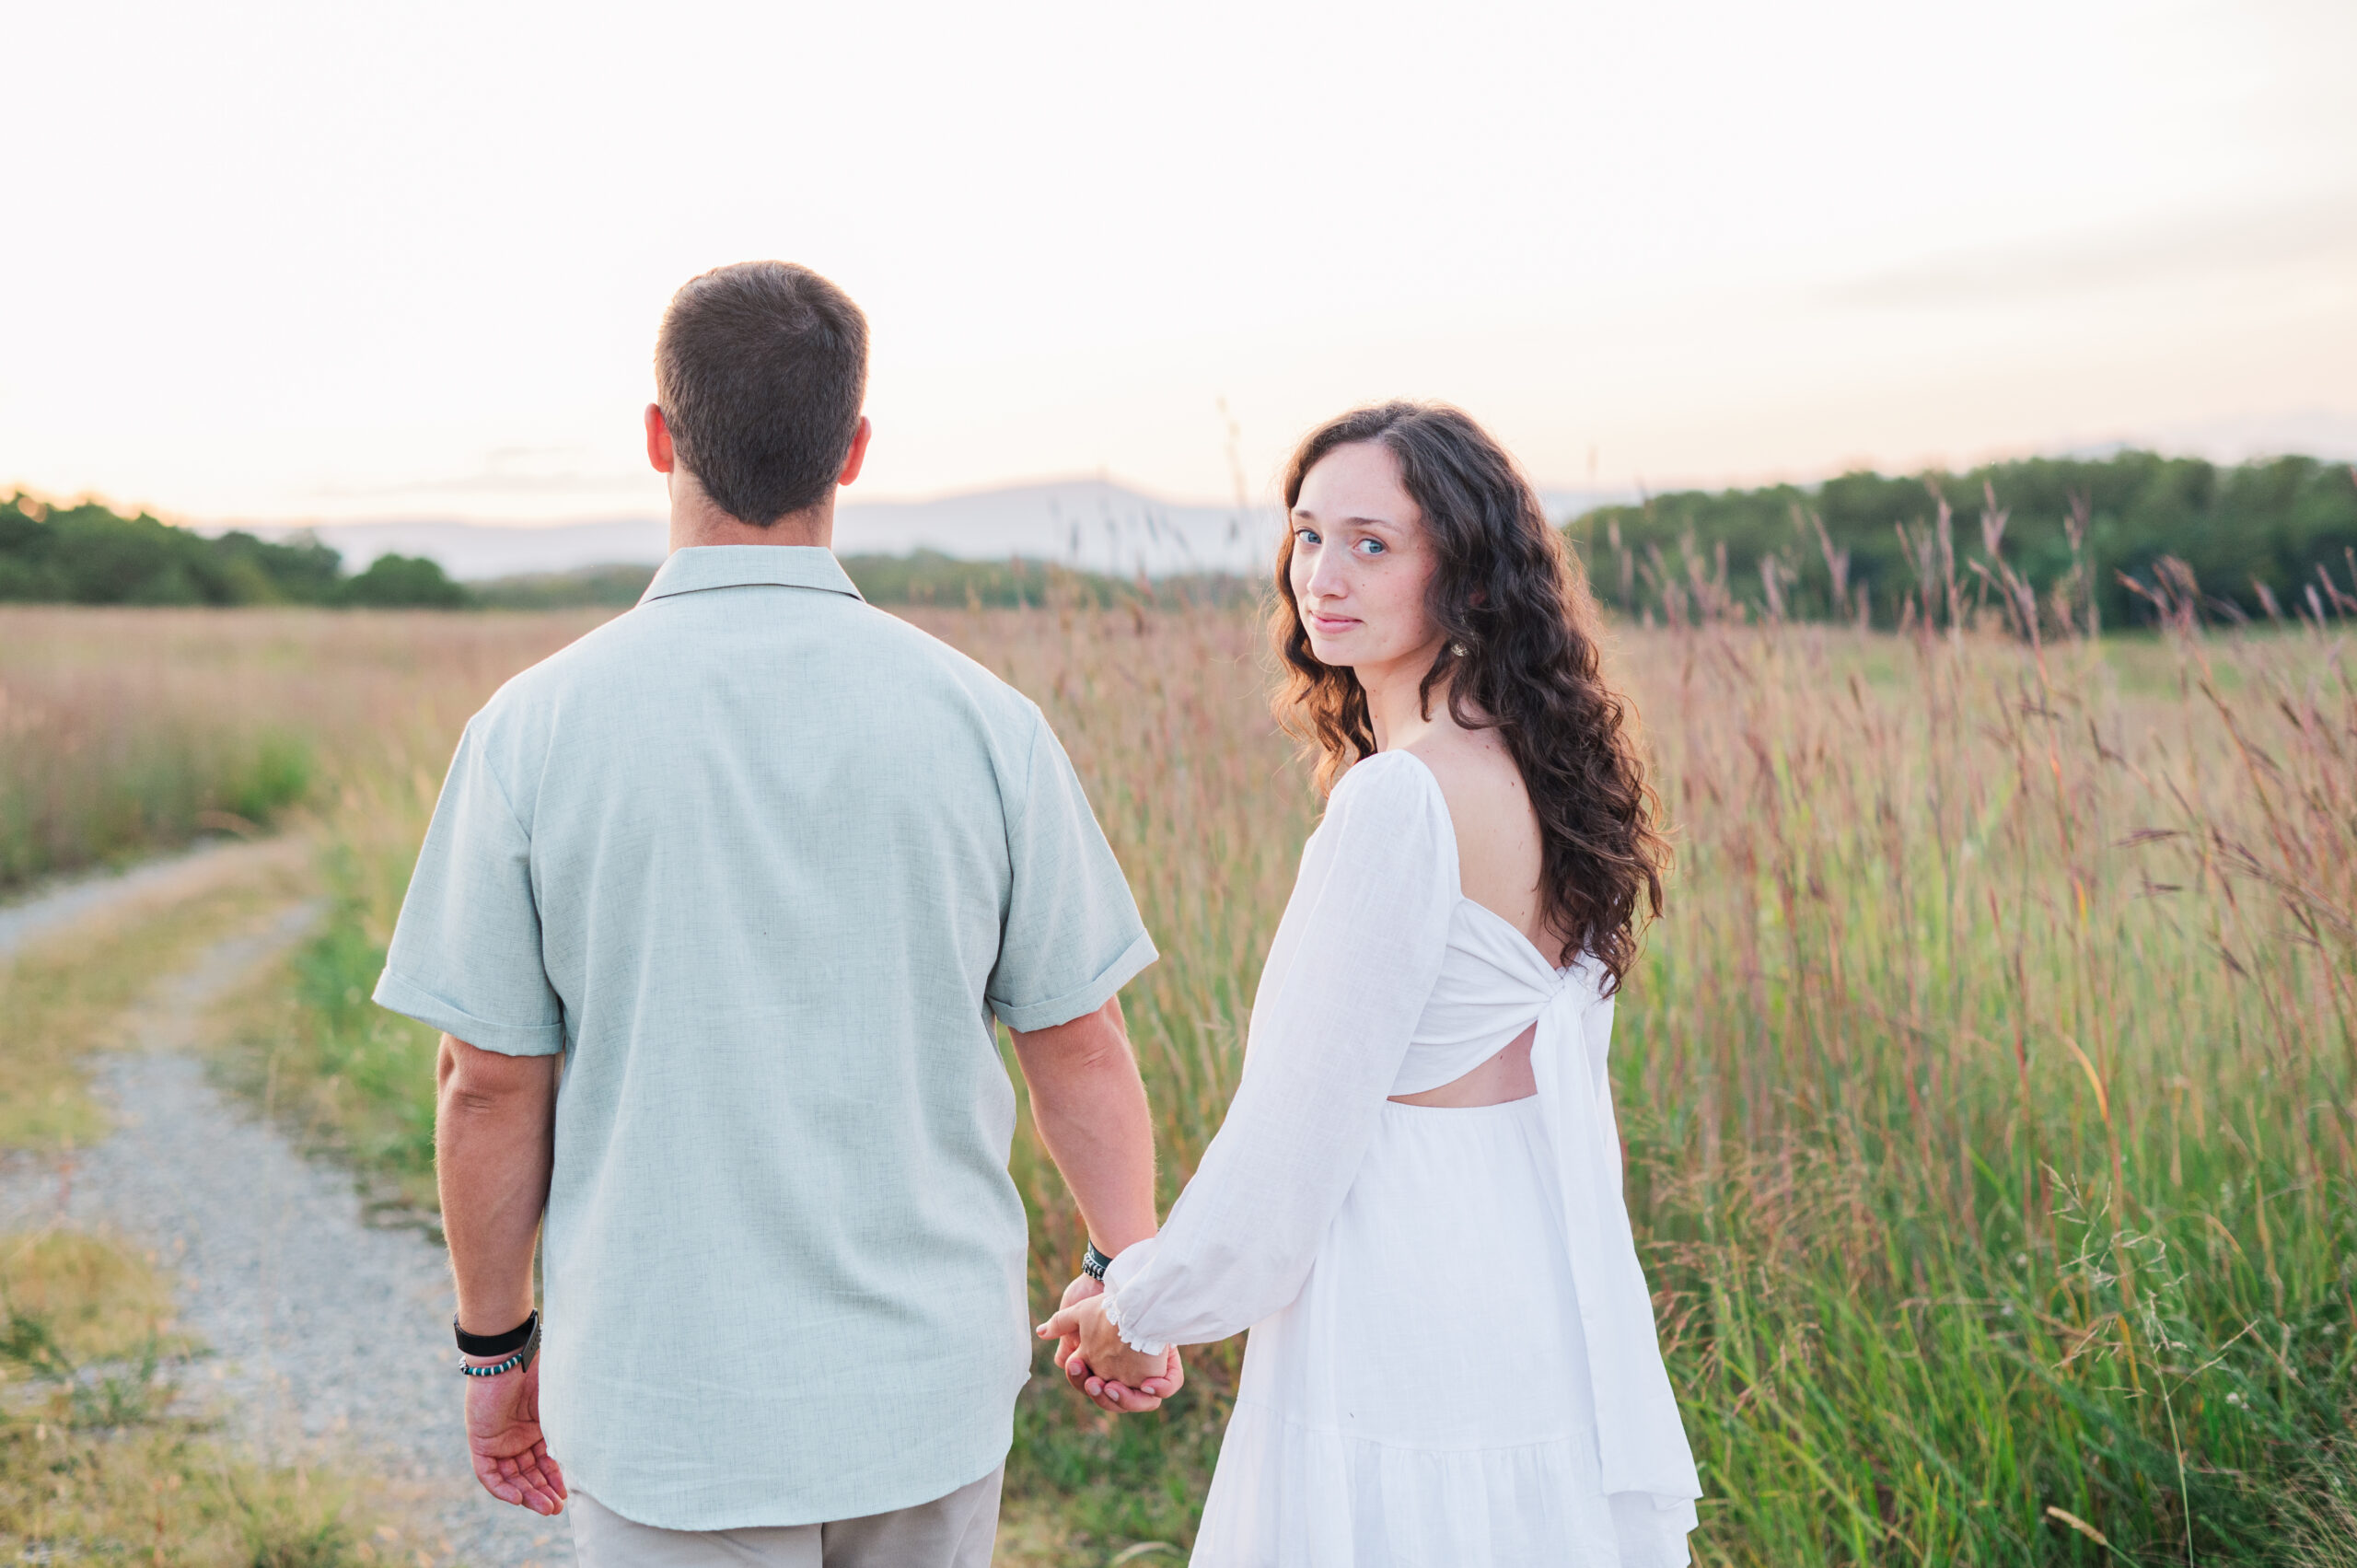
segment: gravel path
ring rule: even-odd
[[[418,1231],[368,1226],[354,1180],[333,1167],[304,1157],[273,1128],[213,1086],[192,1047],[206,1006],[305,932],[319,911],[304,903],[208,948],[182,972],[161,978],[127,1019],[130,1048],[100,1058],[97,1078],[116,1131],[70,1160],[15,1158],[0,1173],[0,1226],[21,1228],[52,1223],[111,1229],[155,1251],[180,1283],[183,1325],[214,1352],[184,1370],[182,1395],[268,1461],[305,1460],[379,1477],[413,1529],[424,1534],[436,1564],[558,1568],[572,1562],[568,1527],[495,1503],[473,1485],[463,1454],[459,1389],[447,1333],[450,1291],[443,1251]],[[86,884],[64,889],[78,918],[107,901],[85,897]],[[57,927],[23,904],[8,912],[24,929]],[[127,877],[103,886],[148,889]]]
[[[79,921],[149,901],[180,899],[221,875],[231,874],[259,858],[284,854],[290,846],[284,840],[250,843],[222,840],[150,860],[128,869],[84,872],[35,884],[28,896],[0,904],[0,959],[53,932],[63,930]]]

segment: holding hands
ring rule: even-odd
[[[1025,1078],[1039,1135],[1070,1188],[1090,1244],[1084,1272],[1065,1289],[1057,1313],[1038,1328],[1039,1337],[1059,1341],[1054,1360],[1075,1390],[1109,1413],[1141,1413],[1154,1410],[1183,1383],[1184,1370],[1175,1351],[1153,1358],[1133,1353],[1104,1319],[1102,1272],[1122,1249],[1156,1234],[1154,1127],[1116,995],[1089,1015],[1035,1031],[1010,1029],[1015,1056]]]
[[[1085,1275],[1074,1279],[1064,1294],[1060,1310],[1036,1330],[1040,1338],[1059,1341],[1054,1361],[1074,1388],[1102,1409],[1114,1413],[1144,1413],[1155,1410],[1184,1384],[1184,1366],[1176,1345],[1156,1355],[1143,1354],[1125,1343],[1106,1316],[1100,1282]]]

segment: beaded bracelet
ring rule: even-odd
[[[1082,1267],[1083,1273],[1101,1283],[1112,1259],[1099,1250],[1092,1239],[1088,1242]]]
[[[540,1338],[539,1323],[535,1320],[529,1338],[522,1347],[499,1362],[479,1366],[461,1362],[458,1367],[463,1376],[473,1378],[485,1378],[496,1376],[528,1366],[535,1357]]]

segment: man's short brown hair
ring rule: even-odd
[[[676,293],[666,310],[655,349],[657,396],[679,463],[692,473],[716,505],[739,521],[762,527],[813,505],[831,493],[855,435],[864,400],[868,331],[863,312],[841,289],[807,267],[769,260],[717,267],[691,280]]]

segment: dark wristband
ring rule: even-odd
[[[530,1340],[538,1323],[538,1312],[534,1309],[522,1324],[510,1330],[495,1335],[470,1334],[460,1326],[458,1318],[454,1317],[453,1325],[458,1347],[464,1355],[482,1357],[502,1357],[519,1350]]]
[[[470,1379],[485,1379],[503,1376],[510,1372],[527,1369],[532,1365],[540,1342],[540,1337],[536,1312],[527,1322],[532,1332],[521,1347],[500,1360],[478,1365],[462,1361],[458,1368],[462,1376]]]
[[[1112,1259],[1098,1249],[1091,1239],[1085,1254],[1082,1269],[1084,1274],[1101,1283]]]

